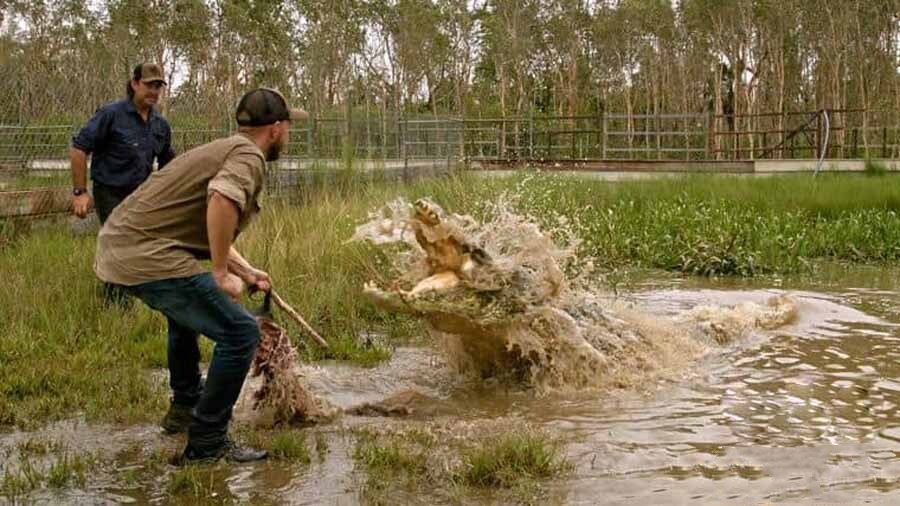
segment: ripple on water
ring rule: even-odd
[[[895,503],[900,495],[900,369],[896,324],[847,305],[840,295],[796,292],[800,316],[787,328],[731,345],[694,363],[687,377],[653,385],[645,391],[612,391],[536,396],[530,393],[463,382],[428,348],[399,348],[390,362],[368,370],[333,363],[304,368],[312,388],[340,406],[381,399],[402,389],[417,388],[445,408],[430,416],[446,419],[517,416],[560,434],[576,467],[571,478],[546,485],[568,504],[620,504],[682,503],[741,504],[768,502]],[[328,458],[303,470],[272,466],[229,471],[223,481],[230,497],[252,498],[252,491],[265,490],[264,499],[287,503],[357,503],[360,499],[354,480],[352,441],[334,436]],[[706,289],[659,290],[633,296],[652,314],[670,314],[701,303],[731,304],[763,300],[773,293],[767,290],[727,291]],[[142,436],[141,429],[101,428],[93,437],[68,428],[56,431],[95,447],[115,447],[135,438],[151,446],[179,445],[154,434]],[[883,290],[876,295],[861,290],[852,292],[858,307],[882,307],[886,299],[900,306],[900,295]],[[109,489],[63,502],[102,502],[131,493]],[[165,479],[155,484],[160,493],[140,498],[164,501]],[[0,444],[12,448],[23,436],[3,436]],[[122,466],[139,464],[142,457],[130,457]],[[357,423],[383,423],[362,418]],[[880,304],[865,305],[874,296]]]

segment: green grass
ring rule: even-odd
[[[457,502],[464,502],[486,492],[500,492],[496,498],[504,502],[513,499],[521,500],[542,495],[542,483],[566,474],[574,467],[563,455],[557,442],[532,428],[524,428],[490,434],[476,435],[463,439],[450,438],[443,440],[429,432],[418,430],[381,434],[370,431],[358,431],[353,457],[357,467],[366,473],[364,496],[369,503],[386,504],[406,493],[415,496],[445,497]]]
[[[61,225],[33,232],[0,251],[0,269],[4,274],[7,290],[0,290],[0,320],[6,322],[0,338],[0,360],[5,370],[0,382],[0,424],[27,427],[47,421],[70,418],[83,414],[91,419],[99,417],[110,421],[129,422],[161,415],[165,399],[160,383],[151,381],[146,370],[164,368],[166,363],[163,319],[145,310],[125,310],[104,305],[98,291],[99,287],[91,269],[94,237],[73,237]]]
[[[172,473],[168,483],[167,492],[171,495],[177,497],[190,497],[196,499],[210,497],[216,490],[215,484],[216,480],[216,469],[210,466],[195,466],[189,465],[181,468]]]
[[[427,472],[425,452],[431,445],[411,445],[397,437],[391,437],[384,441],[367,433],[362,433],[353,455],[354,459],[365,467],[369,474],[380,477],[402,475],[412,478],[422,476]]]
[[[519,184],[523,188],[520,209],[537,217],[546,226],[552,226],[557,215],[565,216],[578,236],[584,241],[582,252],[593,256],[600,264],[610,267],[633,266],[654,267],[694,274],[751,276],[759,274],[796,272],[807,268],[812,260],[828,258],[856,262],[888,262],[900,259],[900,187],[880,178],[827,174],[815,179],[807,175],[760,178],[741,178],[730,176],[696,176],[614,184],[538,176]]]
[[[270,453],[276,458],[288,461],[293,463],[310,464],[311,462],[310,452],[306,444],[305,437],[302,432],[294,430],[284,430],[273,435],[268,444]]]
[[[43,456],[53,452],[61,452],[64,448],[62,442],[55,440],[33,437],[17,444],[16,448],[20,457],[24,459],[36,456]]]
[[[85,474],[94,463],[77,455],[70,457],[68,453],[64,453],[57,461],[52,464],[47,473],[47,485],[51,488],[63,488],[71,484],[83,487],[86,481]]]
[[[887,174],[888,170],[885,164],[866,158],[864,166],[864,173],[869,176],[883,176]]]
[[[353,458],[357,465],[365,471],[367,478],[364,490],[364,494],[368,502],[378,504],[385,503],[386,498],[399,488],[408,488],[424,485],[428,480],[427,458],[434,446],[434,441],[429,438],[409,438],[396,435],[380,435],[367,431],[358,431],[356,445],[353,452]]]
[[[66,171],[58,171],[58,173],[52,173],[45,175],[32,175],[22,174],[14,176],[3,176],[0,173],[0,191],[12,191],[62,186],[68,188],[71,186],[71,175]]]
[[[33,491],[43,487],[59,489],[71,486],[83,487],[87,480],[87,473],[99,467],[99,461],[96,455],[87,454],[83,455],[73,454],[64,448],[55,449],[48,447],[43,447],[36,451],[32,448],[24,450],[20,448],[20,455],[15,468],[7,468],[0,481],[0,496],[15,501],[18,497],[26,495]],[[55,452],[48,458],[40,458],[50,451]]]
[[[560,453],[558,446],[547,437],[536,433],[510,433],[498,436],[481,444],[477,447],[465,450],[462,455],[462,465],[456,476],[459,481],[468,486],[483,488],[513,488],[525,486],[536,480],[544,480],[558,476],[572,469],[572,465]]]
[[[383,253],[370,245],[347,242],[357,225],[365,221],[368,212],[401,195],[409,199],[428,195],[448,210],[483,218],[502,192],[515,192],[517,211],[531,215],[549,231],[562,215],[582,241],[581,250],[609,269],[624,267],[652,267],[706,275],[750,275],[803,271],[819,258],[854,262],[894,262],[900,259],[900,185],[891,184],[890,174],[882,178],[824,174],[815,179],[807,175],[749,179],[727,176],[703,176],[616,183],[529,175],[508,179],[455,178],[398,186],[394,184],[360,184],[351,177],[324,190],[298,189],[287,198],[265,202],[263,213],[239,240],[237,246],[255,265],[270,272],[277,290],[331,343],[331,351],[323,351],[306,338],[302,329],[275,313],[301,348],[301,360],[335,359],[369,366],[389,358],[393,346],[424,334],[420,321],[378,310],[359,297],[365,280],[388,280]],[[71,235],[64,222],[31,228],[0,241],[0,266],[7,289],[0,291],[0,365],[0,425],[30,427],[82,415],[88,419],[126,423],[155,420],[163,414],[168,396],[164,377],[149,374],[166,368],[165,320],[136,301],[129,309],[104,305],[92,268],[95,237]],[[364,333],[387,336],[372,342],[357,337]],[[204,338],[204,352],[208,358],[210,344]]]

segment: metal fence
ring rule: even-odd
[[[897,111],[832,110],[776,114],[736,115],[686,114],[607,114],[599,116],[483,119],[433,118],[418,119],[379,117],[313,118],[291,130],[290,146],[279,162],[271,165],[266,187],[270,193],[286,193],[302,183],[328,184],[353,173],[355,177],[373,180],[407,180],[449,173],[462,162],[485,161],[484,167],[528,164],[560,166],[555,161],[628,160],[632,169],[658,161],[692,162],[757,160],[761,159],[860,158],[900,158],[900,119]],[[23,126],[0,125],[0,216],[37,215],[65,211],[68,200],[68,148],[79,125]],[[183,128],[173,125],[173,144],[178,154],[231,133],[235,130]],[[729,170],[722,164],[715,164],[718,170]],[[21,191],[43,187],[46,191]]]
[[[818,110],[820,111],[739,115],[689,114],[606,114],[598,116],[535,118],[471,119],[463,120],[465,158],[469,159],[532,160],[647,160],[692,161],[819,158],[824,154],[826,158],[895,158],[900,156],[900,118],[897,111],[879,112],[859,110]],[[831,122],[822,121],[826,114]]]
[[[283,157],[290,159],[351,161],[356,160],[457,160],[463,156],[463,121],[451,118],[441,119],[412,119],[394,120],[380,119],[348,121],[340,118],[318,118],[291,130],[291,142]],[[38,169],[57,166],[61,160],[67,160],[70,141],[81,125],[32,126],[0,125],[0,164],[9,169],[33,168]],[[234,133],[234,129],[180,129],[176,124],[172,130],[172,142],[176,152],[181,153],[200,145]]]
[[[608,114],[593,116],[482,119],[438,118],[417,119],[384,117],[350,118],[314,118],[291,130],[291,143],[281,166],[292,169],[340,165],[373,168],[427,160],[448,166],[460,160],[498,159],[503,160],[670,160],[693,161],[816,158],[895,158],[900,156],[900,111],[829,110],[821,111],[741,115],[685,114]],[[65,168],[70,140],[79,125],[27,126],[0,126],[0,169],[36,169]],[[173,144],[178,153],[234,132],[227,129],[180,129],[176,123],[173,127]],[[826,111],[830,122],[822,121]]]
[[[311,120],[291,130],[291,142],[279,161],[269,165],[266,188],[270,194],[287,194],[303,182],[306,186],[338,182],[351,174],[358,180],[396,180],[405,181],[448,174],[458,166],[462,156],[462,122],[454,119],[353,120],[325,118]],[[57,213],[67,211],[69,191],[69,163],[68,152],[72,136],[78,132],[79,125],[55,125],[51,126],[0,126],[0,216],[31,216]],[[172,144],[178,154],[198,146],[234,133],[233,129],[180,129],[175,125],[172,132]]]

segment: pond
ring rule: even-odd
[[[797,318],[776,330],[757,332],[735,343],[715,348],[685,369],[637,390],[590,391],[542,395],[500,383],[465,381],[444,364],[444,356],[430,346],[398,348],[389,362],[372,369],[325,363],[303,367],[310,388],[336,405],[346,407],[411,390],[421,394],[411,415],[401,418],[350,416],[303,430],[315,456],[307,466],[276,460],[252,466],[217,465],[206,477],[205,501],[307,504],[353,504],[368,501],[364,493],[365,473],[353,463],[354,428],[451,424],[457,427],[510,420],[534,425],[559,438],[573,471],[544,484],[540,502],[553,504],[746,503],[781,502],[885,503],[900,495],[900,347],[900,269],[823,264],[811,275],[754,279],[680,277],[657,271],[633,272],[620,296],[650,315],[669,316],[701,304],[733,305],[747,301],[761,303],[773,295],[788,293],[797,303]],[[75,451],[96,452],[98,464],[82,486],[33,492],[28,499],[53,503],[169,502],[173,470],[159,455],[177,452],[184,440],[163,436],[153,426],[109,427],[72,421],[50,426],[36,433],[13,433],[0,437],[0,446],[9,454],[31,440],[55,441]],[[432,487],[411,485],[401,488],[393,498],[404,503],[446,502],[448,495]],[[465,502],[493,503],[507,500],[488,492],[466,496]],[[246,423],[252,416],[240,405],[235,416]]]

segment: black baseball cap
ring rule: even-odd
[[[300,120],[308,118],[308,113],[302,109],[294,108],[289,108],[283,95],[276,90],[268,88],[258,88],[245,93],[237,105],[236,119],[239,126],[265,126],[279,121],[290,120]]]

